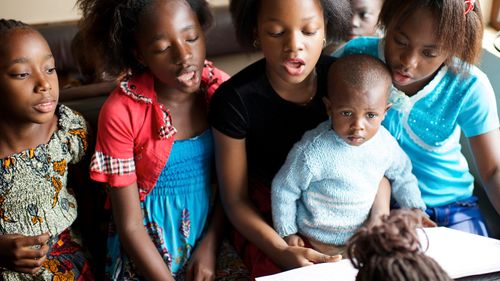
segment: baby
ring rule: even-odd
[[[346,242],[365,221],[370,218],[370,210],[374,202],[378,187],[384,176],[391,181],[392,195],[401,207],[425,210],[425,205],[421,197],[416,178],[411,172],[412,168],[410,160],[399,146],[397,142],[381,124],[390,105],[388,101],[391,79],[389,71],[382,61],[366,55],[352,55],[338,60],[330,67],[328,77],[328,96],[323,98],[330,119],[322,123],[316,128],[305,133],[301,140],[291,150],[285,163],[275,177],[272,184],[272,210],[275,229],[290,245],[311,247],[325,254],[334,255],[341,253]]]

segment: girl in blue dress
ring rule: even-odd
[[[383,124],[397,139],[401,146],[411,159],[414,173],[418,180],[421,192],[431,219],[440,225],[482,235],[488,235],[477,203],[477,198],[473,196],[474,180],[464,156],[461,152],[460,136],[462,132],[469,140],[482,183],[491,203],[500,215],[500,144],[499,122],[494,92],[486,75],[474,65],[478,60],[481,53],[483,26],[480,8],[474,0],[455,0],[451,1],[435,0],[385,0],[379,19],[386,31],[386,38],[358,38],[349,42],[334,55],[341,56],[356,53],[370,54],[386,62],[392,72],[393,90],[391,101],[394,105],[389,111]]]
[[[213,153],[212,134],[206,117],[208,100],[215,90],[228,76],[205,60],[205,44],[203,30],[212,20],[206,1],[162,0],[140,1],[79,0],[78,3],[83,12],[82,30],[85,44],[92,46],[90,56],[97,58],[106,73],[116,76],[126,74],[103,106],[99,115],[96,149],[91,162],[91,179],[108,184],[114,224],[108,239],[108,262],[106,269],[106,280],[211,280],[215,275],[216,255],[222,232],[222,212],[216,200],[211,184]]]

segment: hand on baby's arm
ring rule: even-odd
[[[287,236],[283,238],[288,245],[290,246],[294,246],[305,247],[305,244],[303,240],[300,236],[296,234],[292,234],[292,235]]]
[[[421,219],[422,228],[423,227],[437,227],[437,224],[429,218],[429,217],[426,213],[419,209],[412,209]]]

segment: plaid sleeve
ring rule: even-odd
[[[90,165],[90,175],[93,180],[101,182],[105,182],[114,187],[120,187],[127,186],[137,181],[134,157],[134,137],[132,120],[133,108],[123,96],[113,93],[104,104],[99,115],[96,145],[96,150],[92,157]]]

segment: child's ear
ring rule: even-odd
[[[326,109],[327,114],[331,117],[330,113],[331,111],[331,102],[328,97],[326,97],[326,96],[322,98],[324,104]]]

